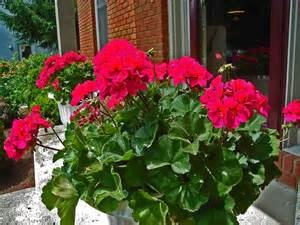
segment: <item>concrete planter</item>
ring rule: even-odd
[[[70,118],[73,113],[78,107],[74,107],[69,104],[62,105],[62,104],[58,102],[58,107],[59,111],[60,119],[63,125],[68,125],[66,124],[70,123]]]

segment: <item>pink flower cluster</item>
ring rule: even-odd
[[[186,56],[179,59],[173,60],[168,63],[153,64],[149,59],[145,53],[139,50],[129,42],[125,40],[113,40],[104,47],[95,57],[93,61],[94,67],[94,72],[96,76],[96,81],[87,81],[76,86],[72,93],[71,105],[76,105],[85,97],[90,93],[95,91],[99,91],[100,99],[102,100],[106,99],[108,107],[112,108],[124,101],[127,96],[135,96],[139,91],[143,91],[147,89],[147,84],[155,79],[160,80],[164,80],[171,77],[175,86],[176,85],[186,83],[193,88],[197,86],[204,87],[212,77],[210,73],[194,59]]]
[[[266,117],[268,116],[269,107],[267,98],[258,91],[253,84],[242,79],[232,80],[224,84],[220,75],[211,82],[210,87],[206,88],[204,94],[200,98],[200,100],[205,106],[208,111],[208,117],[212,122],[214,127],[219,128],[223,128],[234,129],[238,128],[241,124],[246,122],[257,112]]]
[[[135,96],[140,91],[147,90],[147,82],[154,80],[153,65],[145,53],[139,50],[132,44],[125,40],[113,40],[104,47],[95,57],[93,61],[94,65],[94,72],[96,76],[97,86],[102,100],[108,98],[107,104],[109,108],[113,108],[121,102],[128,96]]]
[[[101,115],[99,106],[93,106],[93,105],[89,103],[85,103],[77,109],[72,115],[70,118],[71,121],[77,120],[79,126],[83,126],[87,123],[91,123],[95,121]]]
[[[190,57],[185,56],[185,57],[171,61],[168,66],[168,74],[173,80],[175,86],[186,83],[192,88],[197,86],[204,87],[206,86],[208,81],[212,78],[212,76],[206,69],[206,68],[201,65],[194,59]]]
[[[45,88],[47,86],[51,79],[52,75],[60,71],[65,68],[65,67],[77,62],[84,62],[88,59],[86,57],[75,52],[71,51],[66,53],[61,56],[59,55],[55,55],[51,56],[45,61],[44,66],[41,72],[40,71],[39,77],[36,82],[37,87],[41,89]],[[57,86],[59,83],[58,79],[55,79],[53,83],[51,85],[55,88],[53,89],[59,90],[59,86]]]
[[[47,120],[43,119],[40,113],[40,106],[34,106],[31,113],[23,119],[14,120],[13,123],[12,128],[9,135],[4,143],[4,149],[10,159],[19,160],[27,150],[35,144],[38,131],[39,128],[42,127],[49,128],[51,125]]]
[[[283,110],[284,117],[284,121],[289,123],[293,123],[299,126],[300,124],[300,100],[294,100],[286,106]]]

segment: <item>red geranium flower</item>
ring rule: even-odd
[[[86,57],[75,52],[71,51],[70,51],[61,56],[59,55],[55,55],[51,56],[45,61],[44,66],[36,82],[37,87],[41,89],[45,88],[48,84],[53,74],[60,71],[65,68],[65,67],[77,62],[84,62],[88,59]]]
[[[30,149],[35,143],[39,128],[43,127],[47,128],[51,126],[49,122],[43,118],[40,113],[40,106],[34,106],[31,113],[23,119],[14,120],[10,133],[4,143],[4,149],[10,159],[18,160],[22,157],[24,153]]]
[[[222,82],[221,76],[217,76],[211,83],[210,87],[205,90],[204,94],[200,98],[200,100],[205,106],[208,111],[208,116],[211,121],[216,128],[226,128],[233,129],[238,128],[241,124],[246,122],[252,117],[255,112],[257,112],[266,117],[268,116],[269,106],[267,102],[267,98],[258,91],[253,84],[242,79],[232,80],[226,83]]]
[[[293,123],[297,125],[300,125],[300,100],[294,100],[286,106],[283,110],[284,117],[284,121],[289,123]]]
[[[72,121],[76,120],[79,126],[83,126],[87,123],[91,123],[97,120],[97,119],[101,114],[99,105],[94,105],[86,102],[75,111],[74,112],[70,118],[71,122]]]
[[[148,82],[152,81],[154,78],[153,65],[145,53],[137,49],[129,42],[125,40],[113,40],[104,47],[95,57],[93,61],[94,67],[94,72],[96,76],[97,83],[97,87],[99,90],[101,100],[108,98],[108,107],[113,108],[125,99],[128,95],[135,96],[140,91],[146,90]]]
[[[54,78],[56,79],[52,82],[51,86],[52,86],[54,90],[59,91],[60,89],[59,83],[59,79],[58,78]]]
[[[194,59],[190,57],[185,56],[185,57],[171,61],[168,66],[168,73],[169,75],[173,80],[175,87],[176,85],[185,83],[189,84],[192,88],[197,86],[204,87],[206,86],[208,81],[212,78],[212,76],[206,69],[206,68],[201,65]]]
[[[88,95],[97,90],[96,86],[96,82],[94,81],[89,80],[77,85],[74,89],[71,94],[72,98],[71,103],[72,106],[75,106]]]

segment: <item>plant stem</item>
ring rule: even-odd
[[[133,96],[132,99],[132,100],[137,106],[141,111],[144,111],[143,107],[138,103],[139,102],[135,100]]]
[[[65,146],[62,140],[59,136],[58,134],[52,126],[51,128],[52,130],[61,143],[65,148]]]
[[[107,115],[112,121],[117,130],[118,130],[120,133],[119,128],[115,121],[113,117],[109,111],[105,106],[105,104],[104,106],[100,100],[99,103],[105,111]]]
[[[62,151],[59,149],[54,148],[52,147],[46,146],[42,144],[36,143],[36,145],[50,150],[57,151]]]
[[[142,100],[146,108],[149,110],[149,107],[148,102],[144,95],[142,94],[144,93],[138,92],[138,95]]]

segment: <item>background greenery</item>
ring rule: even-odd
[[[30,44],[37,43],[42,47],[47,48],[57,48],[57,33],[56,29],[55,8],[54,0],[33,0],[29,1],[23,0],[7,0],[4,5],[4,8],[9,12],[0,11],[0,19],[14,34],[19,40]]]
[[[10,106],[16,118],[18,115],[18,111],[21,106],[32,106],[38,104],[42,106],[42,112],[43,116],[50,119],[55,124],[59,123],[59,116],[57,106],[55,101],[48,98],[48,92],[45,90],[41,90],[37,88],[35,83],[38,76],[43,66],[45,58],[48,56],[40,54],[36,54],[38,55],[33,55],[28,58],[21,61],[15,61],[3,63],[6,67],[1,71],[5,71],[0,74],[0,97],[3,97]],[[7,70],[7,65],[9,67]]]

